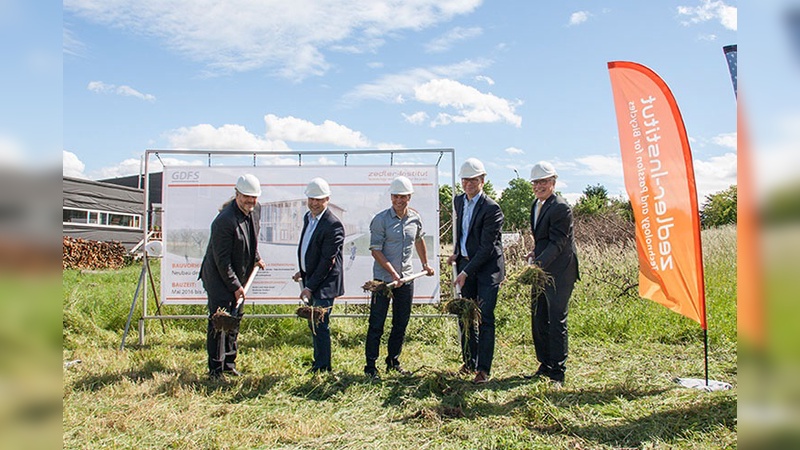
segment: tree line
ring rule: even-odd
[[[617,222],[619,228],[629,230],[619,233],[627,238],[629,233],[632,238],[634,216],[630,200],[609,196],[607,188],[601,184],[587,186],[573,206],[573,214],[577,224],[586,224],[590,229],[594,221],[609,221]],[[499,204],[505,216],[504,231],[512,231],[530,230],[530,209],[535,197],[530,182],[522,177],[510,180],[507,188],[498,195],[490,181],[485,182],[484,192]],[[735,224],[737,219],[737,186],[733,185],[725,190],[706,196],[700,208],[701,226],[705,229],[730,224]],[[452,198],[464,192],[459,184],[454,195],[451,185],[444,185],[439,187],[440,217],[440,238],[442,243],[452,243],[452,200]]]

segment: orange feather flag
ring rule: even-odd
[[[618,126],[626,190],[631,201],[636,223],[636,238],[639,261],[639,295],[656,302],[699,323],[706,330],[705,292],[700,234],[700,220],[691,151],[682,118],[676,102],[666,83],[652,70],[638,63],[619,61],[608,63]]]

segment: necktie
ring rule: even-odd
[[[534,224],[534,229],[537,225],[543,209],[544,204],[541,200],[537,200],[537,211],[535,215]]]

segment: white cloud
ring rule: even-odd
[[[65,26],[63,29],[62,44],[63,53],[69,55],[77,57],[83,57],[86,52],[86,48],[85,44],[75,37],[74,33],[69,29]]]
[[[217,128],[209,124],[201,124],[189,127],[183,127],[169,132],[167,138],[171,148],[178,149],[214,149],[223,150],[227,149],[254,150],[284,150],[289,149],[285,142],[278,140],[270,140],[252,134],[241,125],[227,124]]]
[[[711,142],[716,145],[736,150],[737,146],[737,132],[727,133],[720,134],[712,138]]]
[[[282,118],[270,114],[264,117],[267,127],[267,137],[272,139],[296,142],[326,143],[344,147],[371,147],[370,141],[360,133],[330,120],[326,120],[319,126],[309,121],[292,117],[291,116]]]
[[[453,123],[484,123],[507,122],[518,127],[521,127],[521,117],[515,114],[515,107],[522,103],[518,101],[511,101],[495,96],[490,93],[483,93],[474,88],[449,79],[436,79],[418,86],[414,90],[416,100],[424,103],[435,104],[443,108],[450,107],[456,110],[457,114],[440,113],[431,125],[435,126]]]
[[[577,158],[576,162],[583,166],[578,169],[582,173],[600,176],[617,177],[622,178],[623,171],[621,158],[616,156],[598,155],[588,155],[588,156]]]
[[[688,16],[688,19],[681,22],[685,25],[697,24],[711,20],[718,20],[723,27],[729,30],[736,31],[738,26],[737,23],[737,8],[726,4],[721,0],[701,0],[701,5],[696,7],[686,6],[679,6],[677,9],[679,15],[684,16]]]
[[[431,41],[425,45],[425,51],[429,53],[440,53],[449,50],[455,43],[482,35],[483,30],[479,27],[469,27],[471,28],[456,27],[439,37]]]
[[[418,31],[450,20],[455,16],[473,13],[483,0],[417,0],[409,3],[389,0],[317,0],[313,2],[295,2],[232,0],[216,2],[189,0],[153,1],[129,0],[64,0],[64,10],[88,21],[133,34],[161,40],[172,50],[183,57],[203,63],[213,72],[241,72],[265,68],[287,78],[298,80],[311,75],[321,75],[330,68],[324,52],[328,50],[371,51],[382,44],[384,36],[392,36],[405,30]]]
[[[698,200],[701,204],[706,196],[726,189],[730,186],[737,183],[737,158],[735,153],[727,153],[721,156],[714,156],[705,161],[701,160],[695,159],[693,163],[698,197]]]
[[[708,41],[712,42],[717,40],[717,35],[713,34],[704,34],[699,36],[698,35],[698,40],[704,41]]]
[[[125,85],[118,86],[113,84],[108,84],[101,81],[90,81],[87,86],[87,90],[97,93],[110,94],[114,94],[122,96],[128,96],[151,102],[155,101],[156,97],[150,94],[144,94],[129,86]]]
[[[479,75],[480,76],[476,76],[475,79],[477,81],[483,81],[490,85],[490,86],[495,84],[494,80],[491,78],[487,76]]]
[[[507,154],[512,155],[520,155],[526,153],[522,150],[514,147],[509,147],[504,150]]]
[[[23,145],[15,139],[6,135],[0,135],[0,167],[20,166],[24,161],[24,154]]]
[[[572,26],[579,25],[587,21],[590,15],[589,11],[578,11],[570,14],[569,25]]]
[[[394,74],[386,74],[374,82],[360,85],[344,96],[344,102],[352,102],[362,100],[377,100],[392,103],[403,103],[405,96],[413,96],[415,87],[437,78],[452,78],[456,79],[474,75],[490,65],[491,61],[481,60],[466,60],[456,64],[426,68],[417,68]]]
[[[422,123],[426,121],[428,117],[427,113],[420,111],[410,115],[402,114],[406,121],[413,124],[417,125]]]
[[[77,155],[69,151],[63,150],[62,173],[65,176],[80,178],[87,178],[84,172],[85,168],[85,164],[79,159]]]

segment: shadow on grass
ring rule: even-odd
[[[288,392],[295,396],[314,401],[324,401],[332,397],[347,391],[350,386],[357,384],[368,384],[371,382],[362,375],[336,373],[332,374],[324,373],[315,375],[305,375],[306,379],[303,383],[295,387],[291,388]]]
[[[606,389],[573,391],[566,389],[553,390],[541,392],[541,389],[549,389],[544,381],[531,381],[518,376],[491,379],[489,383],[481,385],[474,385],[469,378],[462,378],[451,372],[440,372],[432,371],[422,378],[416,384],[400,383],[393,385],[382,406],[400,406],[407,397],[421,398],[437,397],[440,403],[436,407],[423,409],[399,420],[403,422],[436,417],[441,419],[486,417],[493,416],[512,416],[519,413],[528,414],[535,405],[541,405],[541,409],[550,407],[593,406],[610,403],[621,400],[634,401],[641,398],[660,395],[670,389],[666,388],[646,389],[632,388],[622,385],[611,387]],[[492,391],[496,392],[512,390],[524,385],[529,385],[535,390],[502,403],[478,402],[471,396],[477,391]],[[546,405],[547,400],[551,405]]]
[[[208,395],[225,390],[234,391],[232,401],[239,401],[264,395],[279,381],[279,377],[270,375],[262,376],[252,376],[246,375],[239,377],[225,376],[221,378],[211,378],[206,374],[184,369],[167,368],[159,360],[148,360],[139,368],[120,372],[97,374],[88,374],[75,381],[72,385],[74,390],[93,391],[98,391],[110,386],[116,385],[125,381],[137,384],[154,380],[158,373],[166,375],[164,381],[154,387],[153,394],[177,395],[180,389],[190,388]]]
[[[583,426],[562,423],[554,414],[540,412],[531,417],[531,428],[537,432],[554,435],[571,435],[600,444],[616,447],[639,447],[646,443],[660,440],[668,443],[678,440],[692,441],[697,433],[711,433],[721,426],[736,433],[737,402],[735,397],[727,397],[713,396],[702,404],[660,411],[634,419],[622,420],[615,418],[612,424],[594,424]]]

